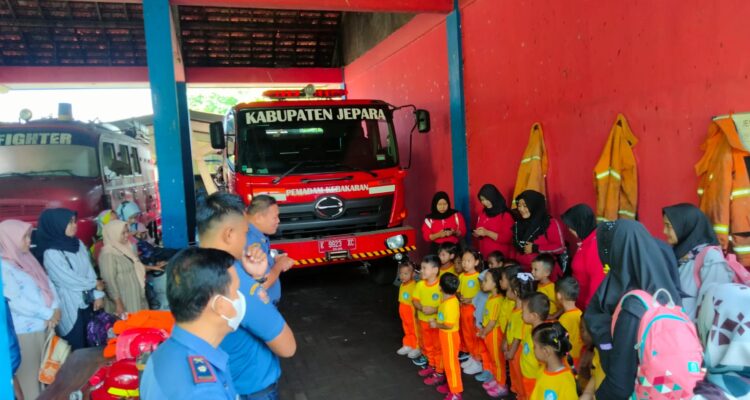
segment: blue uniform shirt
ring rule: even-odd
[[[270,272],[276,261],[271,257],[270,248],[270,241],[268,237],[260,231],[253,225],[249,223],[249,229],[247,235],[247,246],[257,243],[261,246],[261,248],[266,255],[268,260],[268,265],[267,274]],[[281,286],[280,279],[277,279],[275,283],[270,287],[268,288],[267,292],[270,297],[272,303],[276,304],[280,300],[281,294]]]
[[[145,400],[188,400],[199,399],[236,400],[237,396],[228,367],[228,355],[219,348],[215,348],[207,342],[175,325],[170,338],[159,346],[149,359],[140,382],[140,399]]]
[[[237,263],[235,264],[240,280],[240,290],[246,298],[246,313],[238,330],[228,335],[219,346],[229,355],[229,364],[235,386],[240,395],[249,395],[262,390],[277,382],[281,374],[279,359],[271,350],[266,343],[276,338],[284,328],[285,321],[275,306],[271,305],[270,297],[262,287]]]

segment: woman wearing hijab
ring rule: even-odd
[[[708,219],[702,211],[693,205],[684,203],[663,208],[664,233],[669,244],[673,246],[674,252],[678,262],[681,288],[684,294],[683,305],[685,311],[694,321],[697,315],[697,305],[701,303],[704,292],[703,288],[712,283],[732,283],[734,274],[726,261],[720,248],[718,240]],[[700,267],[700,287],[695,278],[696,259],[700,253],[704,253],[703,263]]]
[[[516,253],[515,259],[528,271],[532,262],[541,253],[556,255],[562,254],[565,250],[561,226],[559,222],[548,214],[544,195],[536,191],[528,190],[523,192],[515,199],[519,216],[513,227],[513,242]],[[550,278],[554,281],[561,275],[560,267],[557,264]]]
[[[512,248],[512,229],[514,221],[507,207],[505,199],[496,187],[491,184],[485,184],[480,190],[478,194],[479,200],[483,207],[479,214],[476,226],[473,232],[473,236],[477,238],[478,244],[478,249],[484,258],[488,257],[491,252],[499,251],[506,257],[510,257]]]
[[[422,232],[424,240],[430,243],[431,254],[437,254],[437,249],[440,244],[445,242],[449,242],[458,244],[466,232],[466,226],[462,214],[451,208],[450,199],[446,192],[440,191],[435,194],[432,200],[431,213],[426,216],[422,228]]]
[[[32,226],[28,223],[16,220],[7,220],[0,223],[0,252],[2,256],[2,268],[3,294],[9,300],[10,314],[21,351],[21,363],[17,372],[17,378],[23,392],[27,398],[35,399],[39,396],[41,389],[38,378],[47,330],[54,329],[60,320],[59,301],[51,281],[30,251]]]
[[[106,291],[108,297],[114,304],[114,308],[107,304],[108,311],[118,315],[147,309],[148,305],[145,295],[145,268],[133,251],[129,241],[129,230],[126,222],[118,220],[111,222],[104,227],[103,232],[104,246],[100,254],[98,263],[102,277],[107,284]]]
[[[704,361],[707,371],[706,378],[695,386],[693,400],[750,400],[750,329],[748,329],[747,306],[750,302],[750,287],[740,284],[731,283],[727,284],[708,284],[700,308],[697,325],[698,332],[704,346]]]
[[[42,262],[60,298],[61,318],[57,328],[57,333],[71,345],[72,350],[87,347],[86,334],[86,327],[92,316],[92,310],[102,309],[104,292],[97,290],[97,278],[91,263],[89,254],[84,245],[76,236],[77,228],[75,212],[62,208],[45,210],[40,216],[34,238],[36,243],[35,254]]]
[[[595,232],[597,224],[594,212],[587,204],[577,204],[566,211],[562,216],[562,220],[569,230],[578,240],[578,249],[571,262],[572,275],[579,284],[579,295],[576,303],[579,309],[585,310],[594,294],[606,275],[598,253],[598,245]]]
[[[639,300],[633,297],[626,299],[614,328],[612,330],[612,316],[622,296],[632,290],[639,289],[653,294],[659,289],[665,289],[677,305],[681,303],[676,261],[672,251],[668,246],[652,237],[642,224],[636,221],[625,220],[600,224],[596,232],[601,262],[611,267],[609,272],[597,290],[584,314],[584,318],[594,343],[598,347],[601,363],[606,376],[596,393],[596,399],[619,400],[628,400],[633,392],[638,364],[638,357],[635,346],[638,341],[637,336],[640,321],[646,310]]]

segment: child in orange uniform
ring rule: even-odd
[[[459,346],[460,340],[459,333],[460,311],[459,301],[455,295],[460,284],[459,278],[455,274],[447,273],[440,278],[440,287],[443,295],[443,299],[438,309],[437,319],[430,322],[430,327],[439,329],[439,338],[443,365],[447,382],[437,387],[438,392],[446,394],[445,400],[462,400],[463,387],[458,359]]]
[[[556,262],[553,256],[548,254],[541,254],[536,257],[532,263],[532,270],[531,272],[538,284],[537,291],[546,295],[550,303],[549,315],[551,319],[558,319],[558,308],[556,304],[555,289],[554,283],[550,279],[550,275],[551,275]]]
[[[533,333],[534,353],[537,360],[545,366],[538,376],[530,400],[548,400],[553,399],[578,400],[578,395],[574,376],[570,368],[563,359],[569,357],[568,353],[572,347],[568,339],[568,334],[559,322],[545,322],[534,328]]]
[[[473,304],[473,298],[480,292],[479,272],[482,268],[482,258],[476,250],[468,249],[462,253],[462,261],[463,273],[459,276],[460,284],[458,294],[461,304],[461,317],[460,332],[462,341],[470,355],[469,359],[461,364],[464,373],[472,375],[480,373],[483,370],[481,361],[483,350],[483,344],[476,334],[477,330],[475,323],[474,316],[475,308]]]
[[[458,255],[459,251],[458,245],[454,243],[448,242],[444,242],[439,245],[438,250],[438,256],[440,259],[440,271],[439,276],[442,277],[446,273],[452,273],[458,276],[461,271],[457,271],[456,266],[456,259]]]
[[[520,362],[524,388],[526,393],[533,393],[535,386],[536,380],[541,372],[542,366],[535,356],[534,344],[532,333],[533,329],[542,324],[549,316],[550,302],[546,295],[539,292],[535,292],[522,299],[522,316],[524,323],[521,342],[521,358]]]
[[[414,264],[410,261],[404,261],[399,264],[399,276],[401,283],[398,296],[399,306],[399,314],[402,324],[404,335],[402,342],[402,346],[397,352],[398,355],[407,355],[412,359],[419,357],[421,354],[418,343],[416,329],[416,313],[412,301],[412,297],[416,282],[413,278],[414,276]]]
[[[555,283],[556,298],[558,303],[563,311],[559,318],[560,323],[568,333],[570,342],[572,346],[570,353],[573,360],[572,368],[577,369],[583,345],[580,333],[580,325],[582,318],[582,311],[576,307],[576,303],[579,292],[579,283],[572,277],[566,277],[559,280]]]
[[[511,389],[516,395],[516,400],[527,400],[530,393],[527,393],[523,384],[523,376],[521,370],[521,356],[522,352],[519,349],[524,330],[524,322],[522,316],[522,298],[534,293],[536,289],[533,278],[530,273],[519,272],[521,268],[515,268],[516,274],[509,279],[509,289],[507,292],[508,299],[514,301],[515,307],[511,313],[506,331],[505,358],[510,361],[509,365],[511,384]]]
[[[499,269],[490,269],[486,273],[482,282],[482,290],[490,294],[485,306],[482,321],[482,329],[476,334],[483,339],[487,350],[483,355],[485,359],[486,368],[492,373],[493,377],[482,385],[490,397],[497,398],[506,396],[508,392],[506,385],[505,362],[505,358],[501,351],[501,344],[504,339],[503,332],[500,328],[499,321],[503,296],[500,292],[500,282],[502,278],[502,271]]]
[[[420,347],[428,362],[428,366],[419,371],[419,375],[425,378],[424,382],[429,385],[442,384],[444,380],[441,354],[439,343],[438,329],[430,327],[430,322],[436,318],[439,305],[441,301],[441,295],[438,278],[440,261],[436,255],[427,255],[421,263],[421,272],[422,280],[416,284],[413,294],[413,304],[416,309],[419,322],[419,331]]]

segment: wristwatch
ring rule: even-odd
[[[256,279],[256,283],[257,282],[261,284],[265,284],[268,279],[268,278],[265,274],[263,277]]]

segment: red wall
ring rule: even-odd
[[[697,182],[693,168],[701,155],[700,148],[711,116],[750,109],[750,30],[746,16],[750,14],[750,3],[746,0],[725,0],[718,2],[690,0],[632,1],[555,0],[513,1],[478,0],[462,6],[470,180],[472,197],[484,182],[494,182],[508,197],[512,194],[517,168],[533,122],[542,122],[550,159],[548,182],[552,212],[558,214],[577,202],[595,205],[593,170],[618,112],[624,113],[640,143],[634,148],[638,162],[640,184],[639,207],[640,219],[654,233],[661,233],[661,207],[678,202],[695,202]]]
[[[452,194],[452,178],[448,92],[447,50],[445,16],[437,15],[420,15],[395,32],[379,45],[346,67],[344,72],[349,98],[380,99],[395,105],[413,104],[431,112],[432,131],[425,136],[415,132],[413,140],[412,166],[406,178],[406,199],[408,214],[407,223],[419,230],[425,214],[429,212],[431,197],[437,190],[444,190]],[[409,111],[399,111],[396,126],[401,159],[404,166],[408,163],[409,143],[409,132],[414,123]],[[418,246],[422,249],[426,249],[420,235]]]

